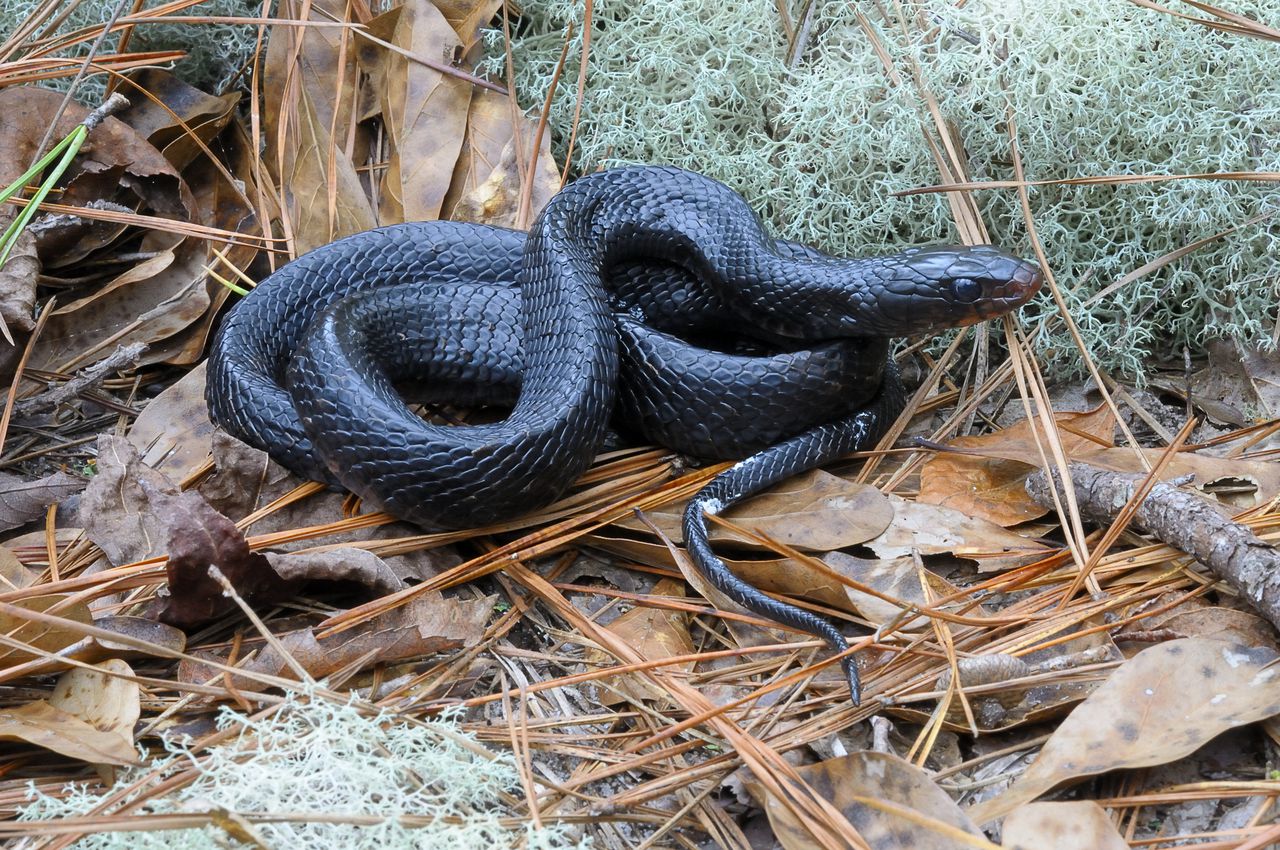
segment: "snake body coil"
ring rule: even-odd
[[[691,554],[711,581],[747,607],[843,646],[843,637],[827,622],[765,596],[732,576],[706,546],[702,511],[722,509],[751,491],[872,441],[902,406],[896,371],[886,367],[886,338],[968,324],[1006,312],[1029,299],[1040,281],[1037,268],[995,248],[928,247],[869,259],[838,259],[768,237],[743,199],[710,178],[671,168],[631,167],[584,176],[554,196],[527,236],[509,230],[448,222],[408,224],[361,233],[317,249],[265,279],[227,318],[211,352],[207,397],[214,421],[303,475],[336,481],[395,515],[428,528],[481,526],[552,502],[584,471],[599,447],[619,393],[635,421],[650,437],[701,456],[731,456],[765,449],[718,478],[692,503],[684,521]],[[455,427],[430,425],[406,406],[395,385],[409,380],[431,386],[427,395],[468,403],[515,403],[508,418],[492,424]],[[717,330],[729,323],[745,334],[796,349],[764,359],[701,349],[667,334],[667,330]],[[845,664],[856,697],[856,668]]]

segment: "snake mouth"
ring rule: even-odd
[[[983,319],[994,318],[1018,308],[1030,301],[1039,290],[1044,280],[1043,272],[1037,264],[1023,260],[1017,260],[1012,268],[1004,269],[1004,283],[994,288],[991,299],[980,304]]]

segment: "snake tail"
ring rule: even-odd
[[[890,358],[885,368],[883,383],[877,396],[865,407],[849,417],[816,427],[746,458],[713,478],[689,503],[683,515],[683,531],[686,548],[698,571],[717,589],[743,607],[767,619],[822,638],[835,653],[847,653],[849,645],[843,634],[829,621],[799,607],[770,597],[732,572],[710,546],[705,515],[718,514],[763,489],[794,475],[851,453],[871,449],[905,407],[905,392],[897,367]],[[854,705],[861,703],[860,677],[853,655],[845,654],[841,661]]]

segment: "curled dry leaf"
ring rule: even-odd
[[[1191,404],[1215,423],[1241,428],[1277,415],[1280,411],[1280,366],[1273,350],[1267,350],[1266,344],[1253,344],[1223,338],[1206,340],[1204,347],[1209,357],[1204,367],[1189,375],[1182,371],[1154,376],[1149,383],[1150,387]]]
[[[371,596],[383,596],[404,588],[405,584],[382,558],[364,549],[345,547],[318,552],[303,552],[288,554],[267,553],[266,558],[277,575],[288,582],[321,581],[337,581],[354,583],[366,588]]]
[[[494,597],[464,600],[432,593],[417,598],[403,606],[391,610],[354,629],[326,637],[317,637],[311,629],[303,629],[279,635],[279,642],[293,659],[314,678],[323,678],[362,660],[369,665],[413,658],[475,646],[482,640],[486,623],[492,611]],[[274,647],[267,645],[253,658],[238,665],[246,674],[233,677],[233,686],[239,689],[258,691],[266,689],[259,677],[265,675],[295,677],[291,667]],[[215,668],[185,661],[179,666],[178,679],[188,682],[206,682],[220,673]],[[204,653],[206,659],[228,663],[226,656]]]
[[[512,105],[506,95],[486,89],[475,89],[472,93],[467,119],[466,133],[454,170],[450,186],[442,205],[441,218],[456,220],[478,220],[457,215],[456,209],[461,199],[475,191],[497,169],[513,135]]]
[[[980,572],[996,572],[1035,562],[1051,549],[985,520],[970,516],[948,507],[909,501],[890,495],[895,520],[879,536],[865,542],[865,546],[882,558],[897,558],[917,552],[921,555],[949,554],[977,561]]]
[[[516,154],[516,138],[510,139],[502,151],[497,166],[490,170],[486,178],[463,196],[452,211],[452,217],[456,220],[522,229],[527,228],[544,206],[559,190],[561,183],[560,174],[550,149],[550,133],[544,133],[534,168],[527,210],[520,208],[526,189]],[[529,127],[523,127],[521,142],[530,145],[535,132]],[[529,157],[527,152],[523,159],[527,162]]]
[[[1275,628],[1265,619],[1251,612],[1218,606],[1208,606],[1159,618],[1158,625],[1151,625],[1174,637],[1185,638],[1200,638],[1254,647],[1264,647],[1280,652]],[[1116,637],[1123,640],[1123,634]]]
[[[8,530],[45,517],[48,506],[85,489],[88,483],[86,479],[69,475],[63,472],[57,472],[34,481],[25,480],[20,476],[0,472],[0,530]]]
[[[962,848],[995,848],[951,799],[924,771],[893,755],[864,751],[802,767],[797,771],[809,786],[839,809],[868,845],[879,850],[958,850]],[[807,850],[815,846],[813,837],[783,804],[754,781],[748,781],[747,788],[757,800],[761,800],[779,843],[787,850]]]
[[[885,495],[873,487],[844,479],[821,470],[813,470],[790,479],[724,511],[724,517],[760,534],[803,551],[826,551],[865,543],[885,531],[894,519],[894,506]],[[681,526],[684,503],[649,512],[648,517],[673,542],[683,542]],[[728,529],[709,523],[710,538],[713,543],[737,542],[759,549],[759,544]],[[633,517],[614,523],[620,527],[647,532],[648,526]]]
[[[127,269],[106,285],[60,306],[54,310],[32,354],[31,366],[59,371],[70,371],[102,359],[120,346],[135,343],[150,345],[178,334],[203,316],[211,305],[205,270],[207,247],[197,240],[187,238],[172,248],[157,248],[150,258]],[[144,355],[142,362],[158,362],[156,355]]]
[[[100,665],[101,672],[76,668],[62,675],[50,701],[39,700],[9,709],[0,709],[0,740],[21,741],[41,747],[71,758],[97,764],[130,765],[139,762],[133,743],[133,728],[140,714],[140,690],[136,684],[118,676],[133,674],[127,664],[119,660],[110,660]]]
[[[1040,458],[1030,421],[1023,420],[994,434],[953,439],[948,445],[962,453],[938,453],[921,467],[919,501],[949,507],[968,515],[981,518],[1006,527],[1043,516],[1045,511],[1026,495],[1024,485],[1026,476],[1031,470],[1028,465],[1039,466]],[[1054,413],[1066,456],[1074,457],[1103,445],[1113,445],[1115,420],[1108,407],[1102,405],[1090,411]]]
[[[647,660],[655,660],[694,653],[694,646],[688,628],[688,615],[684,612],[637,604],[605,627],[616,634]],[[601,689],[600,700],[604,705],[616,705],[624,701],[624,696],[634,701],[646,701],[666,705],[670,703],[670,695],[654,685],[643,675],[616,680],[617,691]],[[684,597],[683,584],[669,579],[662,579],[654,585],[651,592],[655,595]],[[614,657],[595,649],[588,649],[587,656],[589,662],[608,665],[614,662]],[[692,661],[681,665],[664,668],[670,671],[692,670]]]
[[[387,69],[382,95],[382,116],[388,130],[391,152],[383,178],[379,215],[381,223],[437,219],[452,180],[466,128],[472,86],[469,82],[440,72],[399,53],[388,53],[385,58]],[[448,19],[428,0],[407,0],[402,5],[391,42],[410,54],[450,62],[465,50]]]
[[[1218,340],[1220,345],[1229,346],[1232,350],[1228,352],[1228,358],[1239,358],[1243,372],[1265,418],[1274,418],[1280,415],[1280,365],[1274,351],[1266,349],[1265,345],[1242,345],[1239,341]]]
[[[207,145],[224,129],[233,117],[241,94],[234,92],[218,96],[209,94],[185,83],[168,71],[157,68],[144,68],[129,75],[130,85],[124,89],[136,88],[150,95],[137,94],[130,97],[131,105],[116,116],[153,144],[177,169],[183,169],[203,153],[195,138]]]
[[[70,641],[57,649],[57,657],[46,656],[26,665],[22,671],[24,675],[36,675],[62,671],[67,668],[67,660],[96,663],[111,659],[138,657],[172,658],[174,652],[181,652],[185,649],[186,637],[180,630],[145,618],[125,616],[108,616],[92,620],[92,626],[132,639],[127,642],[94,635],[81,636],[78,640],[71,640],[69,636],[77,633],[69,627],[51,628],[51,632],[62,634],[61,641]],[[140,647],[133,641],[143,641],[148,645],[144,648]],[[28,659],[25,653],[18,653],[22,660]],[[65,616],[65,612],[56,612],[60,616]]]
[[[1007,817],[1002,826],[1002,846],[1008,850],[1129,850],[1130,846],[1122,837],[1105,811],[1094,801],[1032,803],[1021,807]]]
[[[97,764],[131,765],[137,763],[137,756],[131,741],[125,741],[116,733],[103,732],[73,714],[56,708],[46,701],[38,700],[12,709],[0,709],[0,740],[21,741],[53,751],[70,758]]]
[[[348,41],[345,64],[337,61],[344,48],[342,41],[353,37],[346,28],[285,26],[272,29],[265,66],[264,111],[269,160],[278,175],[285,201],[296,253],[301,254],[346,235],[373,228],[377,222],[352,158],[334,140],[346,139],[352,122],[353,88],[356,80],[355,49]],[[278,14],[298,20],[358,22],[348,18],[351,5],[327,0],[311,0],[305,3],[282,3]]]
[[[122,659],[106,659],[91,670],[81,667],[73,668],[61,676],[49,701],[54,707],[79,717],[100,731],[117,735],[132,747],[133,731],[141,713],[139,685],[130,679],[134,670]]]
[[[902,604],[896,604],[878,596],[845,586],[849,604],[841,607],[850,608],[878,627],[898,618],[907,608],[933,606],[936,600],[958,593],[960,589],[928,570],[917,570],[912,557],[904,557],[888,560],[869,560],[857,558],[842,552],[833,552],[823,556],[823,561],[834,570],[861,584],[865,585]],[[903,631],[920,631],[933,627],[926,618],[921,617],[904,624]],[[957,610],[966,605],[966,599],[960,598],[955,602],[942,606],[942,610]],[[925,594],[922,582],[927,582],[929,593]]]
[[[1060,784],[1112,770],[1164,764],[1187,755],[1223,731],[1280,714],[1280,677],[1275,652],[1201,639],[1179,639],[1148,648],[1120,667],[1058,726],[1032,764],[1006,791],[973,807],[970,814],[980,824],[1004,816]]]
[[[37,281],[41,270],[41,265],[36,249],[36,240],[28,228],[19,235],[4,265],[0,267],[0,318],[8,329],[27,332],[33,329]],[[12,210],[0,209],[0,233],[8,228],[15,218]]]

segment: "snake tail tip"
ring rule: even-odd
[[[847,656],[841,661],[850,690],[850,697],[852,704],[856,707],[861,704],[861,687],[859,671],[854,660],[851,656]]]

